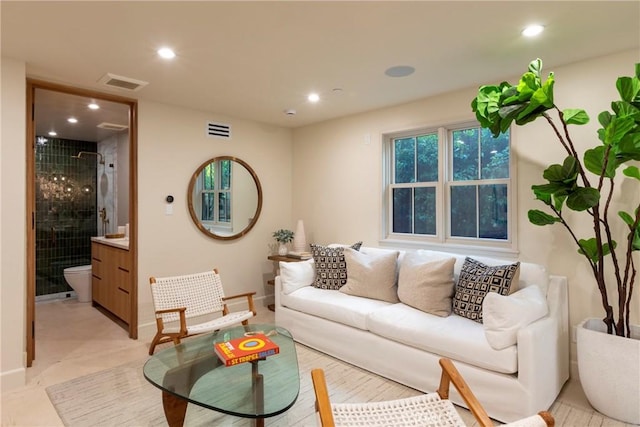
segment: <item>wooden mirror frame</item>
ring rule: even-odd
[[[237,239],[247,234],[255,225],[260,215],[263,201],[263,197],[261,185],[256,173],[246,162],[238,158],[231,156],[219,156],[210,159],[201,164],[193,174],[188,187],[187,201],[190,215],[194,223],[201,232],[212,238],[220,240],[232,240]],[[210,163],[224,160],[230,160],[239,164],[245,168],[251,176],[255,184],[257,192],[257,205],[256,210],[249,224],[240,232],[230,235],[219,235],[212,232],[204,226],[196,213],[194,208],[193,191],[197,181],[201,173]]]

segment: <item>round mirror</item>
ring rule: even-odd
[[[251,167],[245,162],[237,158],[228,156],[221,156],[209,160],[204,163],[196,170],[191,179],[188,190],[188,204],[191,217],[197,227],[205,234],[213,238],[223,240],[230,240],[239,238],[248,233],[256,223],[260,214],[262,205],[262,189],[257,176]]]

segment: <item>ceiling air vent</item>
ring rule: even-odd
[[[209,137],[213,137],[225,139],[231,139],[231,126],[227,124],[208,122],[207,125],[207,134]]]
[[[128,127],[127,125],[123,125],[105,122],[98,124],[97,127],[102,129],[116,131],[121,131],[127,129]]]
[[[97,81],[100,83],[114,88],[123,89],[131,91],[135,91],[139,90],[148,84],[148,82],[126,77],[115,75],[116,74],[107,73]]]

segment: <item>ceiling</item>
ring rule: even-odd
[[[123,96],[211,112],[212,120],[234,117],[293,128],[486,83],[495,83],[521,74],[532,59],[542,58],[548,71],[561,65],[629,49],[640,49],[640,1],[387,1],[260,1],[256,2],[180,1],[67,1],[1,1],[2,55],[26,61],[27,76]],[[149,82],[136,92],[110,88],[98,82],[107,73]],[[519,32],[529,23],[541,23],[547,30],[537,39],[526,39]],[[406,77],[387,77],[385,69],[401,65],[413,66],[416,72]],[[173,48],[178,56],[169,62],[158,57],[156,50],[163,45]],[[313,90],[322,97],[315,105],[306,101],[306,95]],[[283,113],[289,109],[297,110],[295,116]]]

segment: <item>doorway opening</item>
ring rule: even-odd
[[[35,319],[35,301],[73,297],[96,304],[91,299],[91,285],[78,287],[76,277],[71,278],[71,273],[87,270],[87,280],[91,280],[91,250],[92,238],[107,233],[117,233],[127,224],[129,247],[126,253],[132,281],[127,311],[131,313],[130,321],[124,326],[130,338],[137,339],[137,205],[137,102],[132,99],[29,79],[27,83],[27,211],[28,219],[27,242],[27,366],[31,366],[36,354]]]

